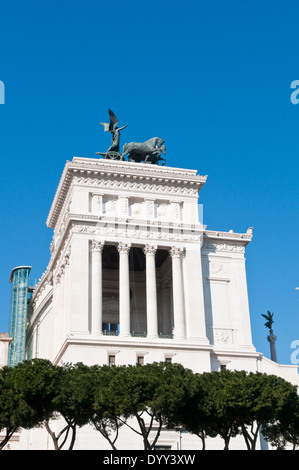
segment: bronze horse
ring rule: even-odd
[[[149,163],[156,164],[160,161],[163,161],[162,165],[165,165],[166,161],[163,157],[160,156],[160,151],[164,156],[166,153],[166,148],[162,139],[157,137],[154,137],[142,143],[138,143],[134,142],[124,144],[122,154],[122,158],[123,160],[125,155],[128,155],[128,159],[129,161]]]

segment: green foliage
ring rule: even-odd
[[[104,438],[108,441],[113,449],[116,450],[115,444],[118,437],[119,429],[123,424],[119,418],[118,398],[115,386],[117,381],[116,378],[120,368],[104,366],[91,366],[91,375],[89,383],[93,401],[92,405],[90,422],[92,423],[95,429],[101,433]]]
[[[114,415],[116,421],[131,427],[134,431],[142,436],[144,444],[144,448],[148,450],[153,448],[159,437],[163,424],[167,424],[169,417],[174,414],[175,410],[179,408],[184,399],[186,392],[186,380],[183,380],[192,373],[186,370],[179,364],[154,363],[141,366],[125,366],[117,367],[112,369],[112,376],[106,391],[109,395],[107,402],[111,396]],[[131,417],[136,419],[137,427],[130,426],[128,421]],[[150,432],[153,431],[154,425],[156,430],[154,439],[150,442],[149,437]]]
[[[280,409],[275,418],[265,423],[262,431],[265,437],[272,445],[277,447],[280,450],[286,448],[287,443],[291,444],[294,451],[299,445],[299,397],[294,389],[290,394],[285,394],[284,397],[286,402]]]
[[[54,398],[55,398],[59,381],[59,375],[61,371],[61,368],[53,365],[50,361],[42,359],[35,359],[33,360],[27,360],[18,364],[14,368],[14,384],[15,388],[20,394],[23,400],[31,407],[35,409],[45,418],[49,419],[54,416],[55,412]]]
[[[53,403],[55,410],[63,416],[67,423],[75,423],[79,426],[83,426],[89,422],[91,414],[91,410],[93,403],[93,392],[92,385],[93,369],[81,363],[78,363],[74,365],[66,365],[60,370],[59,379]]]
[[[207,435],[211,436],[220,435],[224,441],[224,449],[227,450],[229,445],[230,439],[240,433],[236,420],[238,414],[239,402],[240,398],[239,387],[240,382],[244,379],[245,372],[241,371],[231,371],[225,370],[221,372],[204,373],[198,377],[198,390],[199,398],[198,405],[206,430]]]
[[[23,398],[19,388],[16,386],[15,373],[15,369],[7,367],[5,367],[0,370],[0,430],[5,430],[5,436],[0,445],[0,450],[4,447],[15,432],[21,427],[29,429],[32,427],[38,426],[42,421],[42,417],[34,407],[29,406]]]
[[[299,442],[299,401],[296,387],[274,375],[236,371],[209,372],[197,374],[179,364],[157,363],[143,365],[111,367],[98,365],[88,366],[81,363],[73,365],[55,366],[49,360],[36,359],[22,362],[13,368],[6,367],[0,370],[0,430],[5,430],[5,437],[0,446],[0,450],[19,428],[29,428],[44,425],[53,439],[54,448],[59,450],[66,446],[70,449],[74,447],[77,428],[89,423],[105,437],[115,451],[120,427],[128,426],[142,437],[146,451],[155,447],[163,427],[184,429],[198,436],[204,450],[206,437],[221,436],[224,442],[224,449],[228,449],[231,438],[242,433],[248,449],[255,449],[258,435],[261,430],[271,444],[283,449],[290,442],[295,449]],[[62,429],[56,434],[51,430],[51,422],[59,416],[64,418]]]

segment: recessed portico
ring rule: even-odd
[[[166,246],[162,247],[148,243],[141,246],[136,246],[122,242],[116,243],[92,239],[90,243],[92,256],[91,257],[92,313],[92,334],[99,335],[141,336],[155,339],[160,337],[165,338],[186,339],[186,319],[184,301],[184,291],[182,271],[182,258],[184,254],[184,248]]]

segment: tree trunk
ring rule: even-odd
[[[54,450],[60,450],[58,444],[58,440],[55,435],[55,434],[51,429],[49,425],[49,424],[48,420],[45,420],[45,425],[46,429],[51,437],[53,442],[54,448]]]
[[[251,436],[244,424],[242,424],[241,429],[242,427],[242,432],[247,446],[247,450],[255,450],[256,448],[256,444],[259,430],[261,425],[259,424],[258,423],[255,431],[254,433],[252,429],[252,434]],[[253,429],[253,424],[252,427]]]
[[[6,433],[5,437],[0,443],[0,450],[2,450],[6,444],[7,444],[14,433],[16,432],[17,428],[18,427],[12,427],[10,428],[6,428]]]

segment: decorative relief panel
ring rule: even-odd
[[[181,222],[181,204],[178,202],[172,202],[171,205],[171,209],[172,221],[177,223]]]
[[[228,266],[226,263],[222,263],[218,261],[210,261],[209,266],[209,275],[208,277],[215,280],[219,279],[220,280],[225,280],[229,281],[229,272]]]
[[[214,343],[218,345],[223,345],[232,344],[232,332],[231,330],[223,329],[224,330],[219,329],[215,330],[214,328]]]
[[[129,213],[129,215],[133,218],[139,218],[143,219],[145,216],[145,202],[141,199],[132,199],[134,200],[130,200]]]
[[[210,264],[210,268],[209,268],[211,276],[212,275],[214,275],[218,273],[223,270],[223,265],[219,263],[211,262]]]
[[[154,200],[150,200],[148,199],[146,200],[145,201],[146,215],[146,219],[149,220],[150,220],[154,219],[155,215],[155,209]]]
[[[168,202],[161,201],[157,203],[157,219],[161,221],[168,221],[170,220],[170,216],[169,209],[170,206]]]
[[[117,216],[117,199],[115,198],[111,198],[105,197],[103,198],[104,206],[104,214],[108,216]]]
[[[119,197],[118,200],[118,213],[119,217],[122,217],[127,218],[129,214],[129,201],[127,197]]]
[[[103,195],[101,194],[94,193],[92,194],[91,195],[91,209],[92,213],[99,215],[102,215],[103,211]]]
[[[217,243],[219,242],[204,241],[202,248],[204,250],[215,252],[222,251],[222,252],[243,253],[245,252],[245,248],[244,245],[241,245],[233,242]]]

